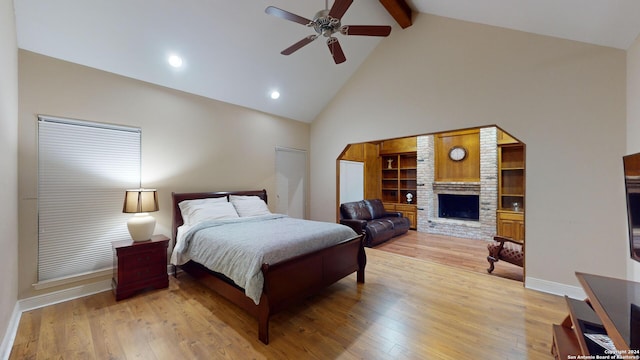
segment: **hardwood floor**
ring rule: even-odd
[[[560,323],[566,314],[563,298],[526,289],[519,282],[482,273],[399,255],[377,249],[367,249],[368,260],[365,284],[356,284],[355,273],[299,305],[271,317],[270,345],[264,345],[257,338],[257,320],[183,274],[176,279],[171,278],[169,289],[145,292],[117,303],[112,293],[106,292],[22,313],[10,359],[330,359],[551,359],[551,323]]]
[[[407,234],[396,237],[376,247],[377,249],[401,255],[438,263],[485,274],[489,264],[487,260],[488,253],[486,241],[461,238],[423,233],[410,230]],[[495,268],[491,275],[523,282],[523,268],[503,261],[495,263]]]

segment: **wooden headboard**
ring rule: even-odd
[[[178,204],[185,200],[191,200],[209,198],[227,197],[227,201],[230,195],[253,196],[257,196],[264,200],[267,204],[267,194],[265,189],[261,190],[230,191],[220,192],[209,192],[187,193],[178,193],[172,192],[172,202],[173,204],[172,209],[173,213],[172,224],[172,238],[175,244],[177,233],[177,228],[182,225],[183,225],[184,221]]]

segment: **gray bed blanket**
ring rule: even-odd
[[[351,228],[340,224],[297,219],[280,214],[234,219],[202,222],[180,232],[172,256],[172,265],[182,265],[191,259],[214,271],[224,274],[245,290],[246,295],[258,305],[262,292],[264,279],[261,270],[262,263],[273,264],[297,256],[335,245],[357,235]]]

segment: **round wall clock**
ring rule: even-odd
[[[458,146],[453,146],[449,151],[449,158],[454,161],[461,161],[466,158],[467,153],[466,149],[462,147]]]

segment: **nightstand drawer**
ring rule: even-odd
[[[169,239],[165,236],[161,235],[155,235],[148,241],[141,242],[125,241],[113,242],[114,258],[114,271],[112,283],[113,291],[116,296],[116,300],[120,300],[128,297],[132,295],[136,292],[148,288],[164,288],[168,286],[167,262],[167,251]]]
[[[128,266],[125,264],[119,265],[118,274],[118,284],[128,284],[147,279],[151,277],[166,275],[167,271],[167,266],[159,264],[148,264],[144,266]]]
[[[152,264],[156,264],[164,258],[166,259],[165,249],[161,249],[156,250],[152,251],[148,251],[131,254],[117,254],[119,263],[120,266],[128,268],[135,267],[144,267]]]

